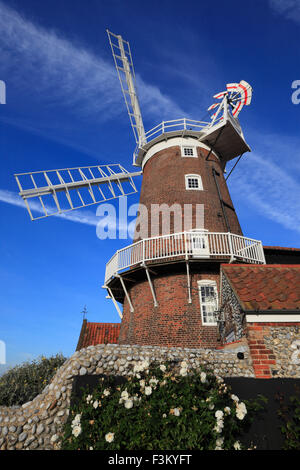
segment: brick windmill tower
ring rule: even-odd
[[[218,335],[217,319],[220,264],[224,262],[265,263],[261,242],[244,237],[228,191],[224,173],[226,162],[251,150],[246,143],[237,117],[243,106],[251,103],[252,89],[246,81],[228,84],[225,91],[214,96],[218,101],[207,109],[213,113],[209,122],[193,121],[185,118],[161,123],[145,133],[136,90],[134,72],[129,43],[108,31],[111,48],[137,145],[134,155],[134,165],[141,167],[143,176],[139,211],[133,244],[117,252],[106,265],[105,286],[122,319],[119,340],[119,344],[130,344],[196,347],[213,347],[217,345]],[[117,300],[123,304],[123,314],[118,307]]]
[[[250,150],[245,140],[237,117],[243,106],[250,104],[252,92],[250,85],[244,81],[228,84],[225,91],[213,96],[218,101],[207,109],[213,113],[208,122],[191,120],[185,118],[163,122],[145,133],[136,89],[135,76],[129,43],[119,36],[107,31],[124,98],[137,145],[134,154],[133,165],[139,167],[139,171],[129,172],[120,164],[92,167],[71,168],[15,175],[23,199],[32,219],[44,217],[137,192],[132,178],[142,175],[142,185],[134,239],[132,244],[116,252],[106,265],[104,287],[122,319],[119,340],[120,344],[156,345],[190,347],[215,347],[218,343],[218,331],[217,318],[221,263],[265,263],[264,252],[260,241],[244,237],[228,191],[224,174],[226,163]],[[32,216],[36,205],[29,207],[32,200],[40,204],[39,217]],[[51,212],[44,201],[46,197],[53,198],[55,205]],[[24,180],[31,183],[24,188]],[[67,207],[63,207],[62,196]],[[119,303],[123,304],[122,312]]]

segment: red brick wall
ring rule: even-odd
[[[139,282],[130,288],[130,283],[128,283],[129,294],[135,311],[130,313],[128,302],[125,298],[119,341],[120,344],[159,345],[168,347],[177,346],[193,348],[202,347],[219,347],[217,326],[202,326],[199,296],[197,286],[197,280],[205,279],[216,280],[219,291],[219,273],[210,271],[199,274],[192,274],[191,283],[192,291],[192,304],[188,303],[187,277],[185,273],[158,277],[151,276],[159,306],[155,308],[148,281]]]
[[[208,150],[198,148],[198,158],[189,158],[181,157],[181,150],[179,146],[174,146],[158,152],[149,159],[144,168],[143,173],[143,179],[140,198],[140,203],[148,207],[148,225],[150,231],[151,222],[150,215],[150,210],[151,204],[167,204],[171,206],[174,204],[179,204],[183,207],[184,204],[194,204],[193,223],[193,228],[195,228],[195,210],[196,204],[204,204],[204,228],[212,232],[226,232],[228,231],[222,211],[217,189],[212,172],[213,167],[219,174],[216,178],[219,184],[222,199],[228,204],[233,206],[222,170],[216,157],[212,153],[207,161]],[[185,190],[185,174],[198,174],[202,177],[203,191]],[[238,219],[234,210],[227,207],[225,209],[231,230],[231,232],[242,235],[241,228]],[[174,227],[171,226],[170,232],[174,233]],[[159,228],[159,234],[161,234],[161,225]],[[148,236],[152,236],[149,230]],[[134,239],[138,239],[137,235]]]
[[[272,369],[277,369],[276,358],[274,351],[266,346],[265,341],[265,337],[270,337],[270,327],[279,327],[277,328],[286,327],[299,326],[299,323],[288,322],[267,323],[261,322],[263,323],[247,323],[247,337],[250,351],[253,362],[254,371],[257,378],[272,378]]]

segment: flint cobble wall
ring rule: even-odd
[[[49,385],[33,400],[20,406],[10,407],[0,407],[0,450],[54,450],[59,449],[59,441],[62,434],[64,424],[68,420],[73,378],[78,375],[87,375],[112,374],[126,376],[131,375],[134,365],[140,361],[146,359],[150,362],[179,361],[185,360],[191,368],[203,366],[222,377],[254,377],[249,350],[247,346],[238,344],[229,349],[214,350],[210,349],[167,348],[154,346],[110,345],[104,345],[90,346],[75,353],[61,366]],[[237,352],[243,352],[244,359],[237,359]]]

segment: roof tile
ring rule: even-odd
[[[88,322],[84,319],[81,331],[80,336],[76,350],[82,349],[92,345],[105,344],[117,344],[120,332],[121,323],[98,323]]]
[[[236,293],[241,303],[244,310],[251,311],[279,310],[292,311],[300,309],[300,265],[249,265],[223,264],[222,271],[228,279]]]

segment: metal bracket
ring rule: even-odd
[[[107,286],[101,286],[106,289],[107,289],[108,294],[108,298],[112,300],[115,307],[117,311],[120,318],[122,319],[123,317],[122,313],[113,294],[111,289]]]
[[[125,294],[129,305],[130,306],[130,310],[133,314],[134,310],[134,309],[130,298],[123,279],[120,275],[117,274],[116,277],[119,278],[120,281]]]
[[[189,262],[187,258],[186,261],[187,277],[188,296],[188,303],[190,304],[192,303],[191,290],[190,273],[189,266]]]
[[[158,307],[158,303],[156,297],[154,287],[150,276],[148,267],[143,263],[142,265],[144,268],[146,272],[147,277],[149,284],[153,299],[155,308],[156,307]]]

